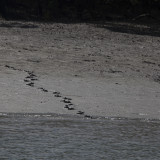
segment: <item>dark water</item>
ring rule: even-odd
[[[85,119],[76,117],[72,117],[51,115],[16,115],[12,114],[8,115],[0,115],[0,160],[44,160],[114,160],[160,160],[160,121],[156,120],[121,119],[117,118],[105,119]]]

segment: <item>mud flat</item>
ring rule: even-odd
[[[40,23],[12,21],[0,21],[0,108],[0,112],[25,113],[55,113],[62,114],[77,115],[88,118],[93,118],[94,116],[115,117],[148,118],[160,119],[160,33],[159,29],[155,31],[145,25],[136,25],[127,23],[107,22],[104,24],[94,24],[78,23],[74,24],[56,23]]]

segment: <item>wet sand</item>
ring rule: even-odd
[[[97,24],[75,23],[77,24],[54,23],[50,24],[44,23],[25,22],[13,21],[0,21],[0,112],[25,113],[53,113],[75,115],[90,118],[94,116],[115,117],[148,118],[160,118],[160,37],[159,30],[153,30],[147,26],[132,25],[128,23],[107,22],[103,25]]]

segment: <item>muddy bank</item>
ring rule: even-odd
[[[53,24],[26,22],[12,21],[6,22],[1,20],[0,25],[0,95],[1,104],[0,107],[0,112],[45,113],[50,113],[71,114],[83,116],[90,118],[95,115],[98,116],[104,116],[154,118],[160,118],[160,55],[160,42],[159,31],[150,30],[149,26],[140,26],[131,24],[114,22],[103,25],[87,24],[71,24],[53,23]],[[122,28],[116,30],[116,26]]]

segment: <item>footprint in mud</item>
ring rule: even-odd
[[[59,94],[57,94],[54,96],[58,98],[59,97],[63,97]]]
[[[75,110],[75,108],[71,107],[69,107],[68,110]]]
[[[32,81],[38,81],[38,79],[34,78],[29,79]]]
[[[83,117],[89,119],[93,119],[93,117],[89,115],[85,115],[84,114],[84,112],[83,111],[78,111],[77,114],[82,115],[83,115],[85,116]]]
[[[73,99],[65,97],[62,99],[70,101]]]
[[[54,91],[53,94],[60,94],[60,92]]]
[[[37,88],[44,92],[48,92],[49,91],[45,89],[41,87],[42,88]]]
[[[73,99],[66,97],[64,97],[63,100],[60,101],[64,103],[67,104],[63,107],[69,110],[75,110],[74,106],[73,108],[74,104],[70,101]]]
[[[25,70],[23,71],[28,73],[28,76],[25,77],[24,82],[28,83],[26,85],[33,87],[34,87],[34,81],[38,81],[39,80],[35,77],[38,77],[32,72],[34,71],[30,72],[32,71],[27,71]],[[30,83],[29,84],[29,82],[30,82]]]
[[[24,79],[24,82],[30,82],[30,80]]]
[[[54,96],[57,97],[62,97],[60,93],[61,92],[55,92],[57,91],[53,92]]]
[[[84,115],[85,118],[93,119],[93,117],[89,115]]]
[[[65,108],[69,110],[75,110],[75,108],[69,105],[65,105],[64,109]]]
[[[28,70],[24,70],[24,72],[28,73],[28,74],[32,72]]]
[[[37,78],[33,78],[29,76],[27,76],[26,78],[25,76],[24,82],[28,82],[31,81],[29,82],[38,81],[38,79]]]
[[[5,65],[6,68],[12,68],[8,65]]]
[[[84,115],[84,112],[82,111],[78,111],[77,114],[82,115]]]
[[[6,66],[4,67],[15,70],[15,68],[8,65],[4,65]]]
[[[29,75],[28,78],[32,79],[36,79],[34,78],[37,77],[33,72],[28,72]]]
[[[63,100],[60,101],[66,103],[71,103],[71,101],[67,99],[63,99]]]
[[[34,83],[32,82],[29,83],[25,85],[27,85],[33,87],[34,87]]]
[[[17,69],[14,67],[7,65],[5,65],[5,67],[13,70],[22,71],[21,69]]]
[[[28,79],[31,79],[33,77],[30,76],[28,76],[24,78]]]
[[[86,60],[83,61],[87,62],[96,62],[96,60],[91,60],[86,59]]]

